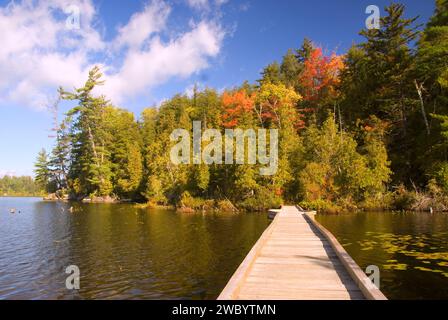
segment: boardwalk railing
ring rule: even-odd
[[[376,287],[348,254],[332,234],[315,220],[313,212],[304,212],[293,206],[284,206],[281,210],[271,211],[269,215],[276,216],[272,222],[249,252],[228,283],[218,298],[222,300],[245,299],[263,299],[267,300],[282,299],[313,299],[317,300],[326,299],[387,299]]]

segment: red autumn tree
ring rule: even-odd
[[[234,128],[243,122],[248,122],[246,121],[253,117],[254,106],[256,97],[256,93],[249,94],[244,90],[240,90],[233,92],[224,92],[222,96],[222,103],[224,112],[222,116],[223,124],[224,128]]]
[[[340,81],[339,76],[340,72],[344,66],[341,55],[339,56],[333,53],[331,56],[324,56],[321,48],[316,48],[311,51],[309,58],[305,61],[303,70],[299,77],[299,79],[302,89],[303,100],[306,101],[321,104],[321,103],[325,104],[330,99],[336,98],[338,94],[336,88]]]

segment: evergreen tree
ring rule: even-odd
[[[415,68],[413,72],[414,94],[421,115],[414,124],[412,134],[415,138],[415,159],[413,163],[422,178],[417,180],[422,185],[426,184],[428,180],[437,176],[436,180],[440,182],[440,175],[445,173],[444,164],[447,160],[447,147],[444,135],[444,128],[445,118],[448,114],[448,65],[447,61],[448,53],[448,24],[447,13],[448,1],[436,1],[436,12],[427,25],[418,43]]]
[[[292,50],[288,50],[287,54],[283,58],[282,62],[280,66],[280,70],[282,83],[289,87],[294,89],[298,89],[298,79],[300,74],[303,69],[303,67],[299,62],[297,58],[294,54]]]
[[[34,171],[35,175],[35,180],[39,187],[47,192],[53,192],[52,183],[52,177],[49,165],[48,155],[45,149],[42,149],[38,154],[36,161],[34,165],[35,167]]]
[[[314,46],[311,40],[307,38],[305,38],[300,48],[296,50],[296,58],[300,65],[302,65],[304,64],[306,60],[308,60],[314,47]]]
[[[349,113],[347,117],[354,121],[367,118],[371,115],[375,115],[380,119],[388,122],[390,127],[388,148],[396,181],[406,179],[412,171],[411,160],[413,151],[409,131],[411,119],[415,116],[416,107],[414,94],[415,90],[412,78],[412,71],[414,67],[415,61],[410,44],[418,35],[415,24],[416,18],[407,19],[403,17],[405,6],[394,3],[385,9],[387,15],[381,18],[381,29],[364,29],[360,34],[366,38],[366,42],[359,45],[362,52],[352,49],[348,57],[347,68],[352,69],[344,73],[342,88],[349,90],[344,92],[345,100],[343,104],[343,111]]]
[[[261,72],[262,77],[259,81],[258,79],[259,84],[262,85],[266,83],[270,83],[277,84],[281,82],[281,75],[280,66],[277,62],[272,63],[268,65],[268,66],[263,69],[262,74]]]
[[[51,170],[51,174],[55,181],[56,189],[64,194],[68,186],[67,183],[68,173],[70,166],[70,136],[67,130],[67,123],[63,122],[57,131],[56,140],[56,144],[52,151],[49,163],[49,166]]]
[[[106,149],[106,145],[110,136],[104,127],[104,118],[105,110],[108,104],[104,97],[94,97],[92,91],[96,86],[104,84],[101,80],[102,75],[98,67],[94,67],[89,73],[88,79],[84,87],[77,89],[73,93],[62,91],[61,93],[63,100],[77,100],[79,105],[71,109],[68,113],[69,118],[72,119],[70,130],[72,137],[71,145],[72,149],[71,156],[71,165],[69,174],[70,178],[70,186],[76,197],[84,197],[89,195],[98,196],[110,196],[113,189],[111,177],[110,151]]]

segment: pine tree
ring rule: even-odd
[[[412,78],[412,71],[415,65],[415,60],[410,44],[418,35],[415,24],[416,18],[403,18],[405,7],[400,4],[393,3],[385,9],[387,15],[381,18],[381,29],[364,29],[360,34],[366,38],[366,42],[359,45],[361,52],[352,50],[349,56],[351,60],[347,62],[347,69],[355,68],[343,73],[342,88],[349,90],[344,92],[343,111],[351,113],[354,109],[359,109],[347,117],[354,121],[367,118],[371,115],[375,115],[380,119],[389,123],[389,132],[388,149],[396,181],[406,179],[413,171],[411,164],[413,156],[413,147],[409,132],[417,107],[415,103],[415,88]]]
[[[53,192],[51,182],[51,172],[49,166],[48,155],[45,149],[42,149],[38,154],[36,161],[34,165],[35,167],[34,171],[35,175],[35,180],[39,187],[47,192]]]
[[[447,61],[448,53],[448,1],[436,1],[436,12],[426,27],[418,43],[418,48],[416,56],[416,63],[413,75],[415,103],[419,106],[420,116],[413,126],[412,135],[416,137],[415,158],[414,165],[422,178],[417,180],[423,185],[436,175],[440,184],[440,172],[446,172],[443,165],[447,160],[447,145],[444,136],[444,126],[448,112],[448,65]]]
[[[68,186],[67,183],[68,173],[70,166],[70,136],[67,130],[67,123],[63,122],[57,131],[56,140],[56,144],[52,151],[50,158],[49,165],[51,169],[51,174],[55,181],[57,191],[65,192]]]
[[[305,38],[302,43],[301,48],[296,50],[296,58],[299,63],[299,64],[303,65],[304,64],[306,60],[308,60],[314,48],[314,46],[311,40],[307,38]]]
[[[141,152],[143,145],[138,125],[135,121],[134,116],[131,112],[111,107],[105,109],[105,130],[109,133],[111,137],[106,147],[110,151],[111,173],[111,177],[113,185],[114,194],[122,198],[138,198],[137,195],[141,186],[143,173],[143,158]]]
[[[297,58],[294,54],[292,50],[288,50],[287,54],[283,58],[282,62],[280,66],[281,79],[283,84],[290,88],[298,89],[298,79],[299,75],[303,69],[303,66],[299,62]]]
[[[281,81],[281,75],[280,66],[277,61],[273,63],[269,64],[268,66],[264,68],[261,74],[262,78],[258,81],[260,85],[267,83],[279,84]]]
[[[93,96],[92,91],[95,87],[104,84],[101,80],[102,75],[98,67],[94,67],[89,73],[88,79],[84,87],[77,89],[73,93],[62,91],[61,93],[63,100],[77,100],[79,105],[71,109],[68,113],[68,117],[72,120],[70,128],[72,137],[71,167],[69,172],[70,180],[70,186],[76,197],[84,197],[89,195],[98,196],[110,196],[113,189],[111,178],[111,165],[109,160],[110,154],[106,147],[107,142],[110,136],[105,129],[103,120],[105,109],[108,103],[103,96],[97,97]]]

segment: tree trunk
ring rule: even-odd
[[[422,91],[423,89],[423,84],[418,84],[417,80],[414,80],[414,82],[417,92],[419,96],[421,106],[421,110],[423,117],[426,129],[428,135],[430,135],[430,127],[427,118],[426,114],[425,109]]]

